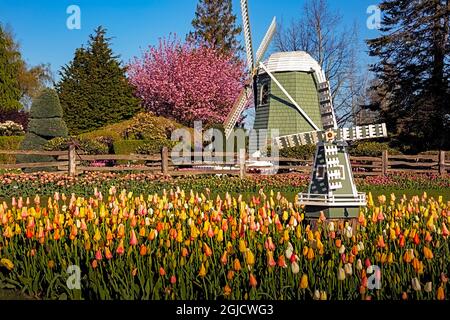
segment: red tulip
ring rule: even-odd
[[[95,255],[95,259],[98,260],[102,260],[102,255],[100,250],[97,250]]]
[[[123,239],[121,239],[119,245],[116,250],[116,253],[120,255],[123,255],[125,251],[123,243]]]

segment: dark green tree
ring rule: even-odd
[[[21,93],[19,81],[18,77],[21,66],[21,54],[15,47],[14,43],[9,35],[0,24],[0,112],[18,110],[22,107],[20,103]]]
[[[21,150],[43,150],[46,143],[50,140],[57,137],[68,137],[68,130],[63,118],[63,112],[57,93],[52,89],[44,89],[33,101],[30,111],[30,120],[28,130],[20,147]],[[29,155],[17,156],[17,162],[21,163],[44,162],[54,161],[54,157]]]
[[[241,33],[242,29],[236,23],[236,15],[233,14],[232,9],[232,0],[199,0],[194,18],[192,24],[195,30],[188,35],[188,39],[197,43],[206,43],[221,52],[234,54],[242,49],[236,37]]]
[[[449,21],[450,13],[449,0],[425,0],[421,1],[399,0],[383,0],[380,5],[383,15],[381,33],[380,37],[368,41],[371,56],[378,57],[379,61],[371,67],[376,74],[378,85],[373,88],[374,92],[385,93],[374,100],[371,108],[379,111],[381,117],[388,125],[389,131],[395,135],[398,143],[405,146],[406,151],[415,152],[424,150],[441,149],[449,149],[450,115],[450,93],[449,89],[450,63]]]
[[[64,117],[68,125],[71,134],[77,134],[93,130],[108,124],[116,123],[130,118],[140,110],[139,100],[134,95],[133,90],[126,77],[126,68],[122,66],[118,56],[114,55],[110,45],[111,38],[106,38],[106,29],[98,27],[90,38],[87,48],[82,47],[77,49],[73,60],[67,65],[62,68],[60,81],[56,86],[64,113]]]

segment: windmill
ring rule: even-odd
[[[254,59],[248,8],[248,0],[241,0],[241,6],[248,66],[250,79],[239,96],[224,124],[226,138],[229,138],[240,116],[253,93],[256,112],[254,130],[268,130],[275,129],[280,132],[280,136],[273,139],[272,143],[276,144],[280,149],[310,144],[315,144],[317,147],[311,181],[307,193],[299,193],[299,203],[304,205],[308,217],[318,217],[322,211],[328,218],[350,218],[357,217],[359,208],[367,204],[365,193],[357,193],[347,149],[349,141],[387,137],[386,124],[358,126],[351,128],[338,128],[328,81],[320,65],[305,51],[273,53],[266,62],[261,62],[276,30],[276,20],[274,19]]]

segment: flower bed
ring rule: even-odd
[[[88,196],[94,187],[105,194],[111,186],[115,186],[118,190],[125,189],[140,194],[147,194],[178,187],[185,190],[192,190],[197,191],[209,188],[215,193],[256,193],[261,189],[292,193],[305,191],[309,183],[309,176],[301,174],[290,174],[266,176],[252,175],[242,180],[237,177],[199,176],[191,177],[170,178],[152,174],[89,173],[76,177],[52,173],[37,174],[10,173],[0,175],[0,200],[21,196],[33,196],[37,194],[41,196],[51,196],[55,191],[69,195],[74,193],[80,196]],[[380,177],[370,177],[363,179],[356,179],[357,186],[361,191],[380,190],[386,189],[405,190],[409,189],[418,190],[450,190],[450,179],[433,175],[397,175],[384,178]]]
[[[41,298],[130,299],[318,299],[326,300],[393,299],[448,299],[449,247],[449,203],[423,195],[411,199],[380,196],[375,204],[370,194],[368,207],[362,210],[354,229],[344,222],[329,222],[323,217],[310,223],[305,221],[302,208],[288,201],[280,194],[255,194],[249,202],[225,193],[220,197],[212,197],[207,189],[203,194],[178,190],[144,196],[125,191],[119,193],[114,186],[105,194],[97,190],[89,197],[69,197],[56,193],[43,204],[37,195],[31,203],[14,198],[11,205],[0,204],[0,286],[17,288],[29,295]],[[80,287],[73,279],[73,270],[80,270]]]

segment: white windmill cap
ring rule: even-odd
[[[265,63],[269,72],[273,73],[278,72],[296,71],[303,72],[315,72],[318,80],[321,83],[326,81],[324,73],[320,65],[311,55],[306,52],[302,51],[294,51],[292,52],[280,52],[272,54],[269,58]],[[265,73],[262,69],[260,72]]]

